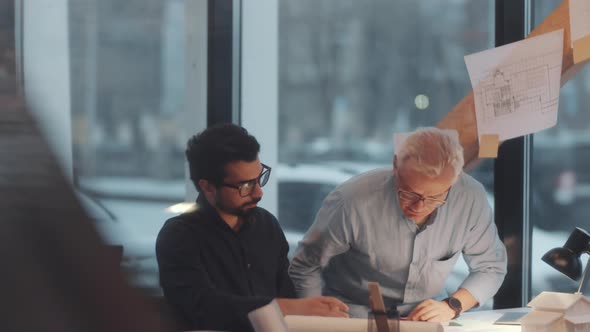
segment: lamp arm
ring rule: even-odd
[[[582,294],[581,291],[583,287],[587,272],[588,272],[588,268],[590,264],[590,255],[587,262],[587,263],[584,269],[578,290],[576,293],[577,294]],[[586,253],[588,253],[587,251]]]

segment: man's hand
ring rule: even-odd
[[[452,320],[455,315],[455,311],[445,302],[441,302],[430,299],[424,301],[414,308],[414,309],[408,316],[408,320],[419,321],[440,322],[444,322]]]
[[[321,296],[319,297],[314,297],[298,299],[276,299],[277,302],[284,316],[285,315],[298,315],[315,316],[338,317],[348,317],[347,311],[349,310],[348,306],[336,298]]]

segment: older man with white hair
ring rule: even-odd
[[[380,282],[386,307],[396,306],[401,314],[413,320],[442,322],[457,318],[460,313],[486,301],[497,292],[506,274],[507,257],[505,248],[498,236],[491,209],[483,185],[461,170],[464,164],[462,148],[454,131],[423,127],[411,134],[394,157],[393,169],[378,169],[355,177],[336,188],[325,200],[314,223],[300,243],[289,271],[299,296],[304,297],[323,295],[335,296],[349,305],[351,317],[366,317],[369,305],[367,283],[373,281]],[[461,253],[469,268],[469,274],[456,291],[446,296],[443,292],[445,281]]]

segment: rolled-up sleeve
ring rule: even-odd
[[[474,202],[472,217],[470,221],[470,227],[463,251],[464,258],[469,268],[469,275],[463,282],[460,287],[466,289],[472,294],[480,305],[495,295],[502,283],[507,272],[507,256],[505,247],[499,238],[496,226],[493,219],[493,213],[489,205],[482,189],[481,193]]]
[[[289,274],[294,283],[296,292],[299,297],[305,297],[318,296],[322,294],[322,286],[321,271],[323,267],[327,265],[331,258],[347,251],[350,247],[350,242],[352,235],[347,210],[342,197],[338,191],[334,191],[325,199],[323,205],[317,215],[314,223],[300,242],[290,266],[289,270]]]

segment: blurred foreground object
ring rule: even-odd
[[[5,268],[0,277],[0,288],[3,318],[0,322],[0,331],[159,331],[162,326],[158,316],[126,282],[112,253],[101,241],[89,218],[79,204],[68,182],[61,172],[45,141],[41,137],[31,118],[18,98],[4,95],[0,97],[0,215],[0,256]]]
[[[104,331],[138,331],[147,332],[164,330],[164,325],[156,308],[127,285],[118,264],[120,254],[106,247],[101,241],[89,218],[80,205],[50,150],[26,108],[17,84],[15,41],[14,1],[0,1],[0,259],[4,265],[0,278],[0,309],[3,313],[0,322],[0,331],[57,331],[61,332]]]

